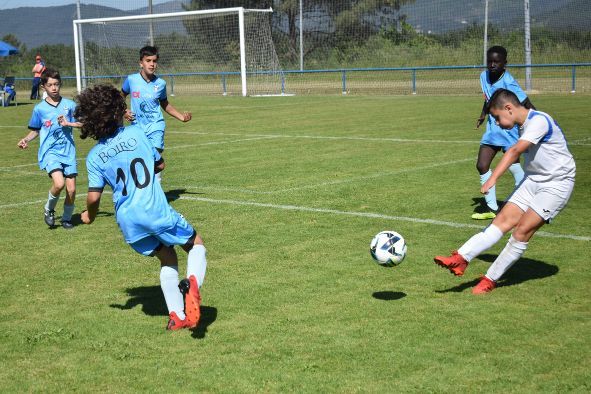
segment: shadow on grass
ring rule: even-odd
[[[484,198],[485,197],[473,197],[471,206],[475,207],[473,211],[475,213],[480,213],[487,212],[489,209]],[[497,204],[499,208],[499,210],[502,209],[503,204],[504,205],[505,201],[503,201],[497,200]]]
[[[497,283],[497,287],[511,286],[522,283],[526,281],[540,279],[552,276],[558,273],[559,267],[541,261],[527,258],[521,258],[506,272],[503,278]],[[480,279],[478,278],[444,290],[435,290],[439,293],[452,292],[461,292],[476,285]],[[481,260],[491,263],[498,257],[496,255],[484,254],[477,257]]]
[[[377,291],[372,294],[372,297],[376,299],[388,301],[394,300],[398,300],[405,297],[406,293],[402,292],[386,291]]]
[[[166,191],[165,194],[168,202],[170,202],[175,201],[179,199],[181,195],[186,194],[191,194],[198,195],[203,194],[205,193],[197,192],[189,192],[185,189],[171,189],[173,190]]]
[[[111,304],[110,307],[122,310],[127,310],[132,309],[141,304],[142,312],[150,316],[168,316],[168,313],[163,295],[160,286],[155,286],[143,286],[126,289],[126,293],[130,297],[125,304]],[[209,306],[201,305],[201,317],[198,326],[192,330],[192,336],[199,339],[204,338],[207,331],[208,326],[212,324],[217,318],[217,308]]]
[[[83,224],[80,213],[77,213],[72,215],[71,222],[73,225],[75,227]],[[97,213],[97,217],[106,217],[113,216],[114,214],[110,212],[104,212],[100,211]],[[60,222],[61,218],[62,217],[59,217],[54,226],[48,227],[49,230],[54,230],[59,228],[62,227]]]

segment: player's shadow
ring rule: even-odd
[[[475,213],[480,213],[488,211],[489,209],[487,206],[486,202],[484,197],[473,197],[471,206],[475,207],[473,211]],[[505,202],[500,200],[497,200],[497,204],[499,208],[499,210],[501,209]]]
[[[126,293],[130,297],[125,304],[111,304],[110,307],[122,310],[127,310],[132,309],[141,304],[142,312],[150,316],[168,316],[168,312],[165,306],[165,302],[161,287],[157,286],[143,286],[126,289]],[[208,326],[212,324],[217,318],[217,308],[208,306],[201,305],[201,317],[198,325],[193,331],[192,336],[195,338],[204,338],[207,331]]]
[[[381,300],[389,301],[402,299],[402,298],[406,297],[406,293],[402,292],[388,291],[377,291],[372,294],[373,298]]]
[[[181,195],[186,194],[192,194],[196,195],[203,194],[205,193],[197,192],[189,192],[185,189],[171,189],[173,190],[166,191],[165,194],[168,202],[170,202],[175,201],[179,199]]]
[[[71,222],[72,223],[74,227],[81,225],[83,225],[83,223],[81,219],[81,213],[77,213],[72,215]],[[97,213],[97,217],[106,217],[113,216],[113,213],[109,212],[104,212],[100,211]],[[56,224],[53,226],[49,227],[50,230],[54,230],[60,228],[61,226],[61,222],[60,224],[61,217],[56,219]]]
[[[497,287],[511,286],[522,283],[526,281],[546,278],[557,274],[559,270],[557,266],[537,260],[526,258],[521,258],[507,271],[497,284]],[[439,293],[454,292],[461,292],[476,285],[480,279],[478,278],[444,290],[435,290]],[[491,263],[498,257],[496,255],[488,254],[484,254],[477,257],[481,260]]]

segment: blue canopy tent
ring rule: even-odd
[[[0,42],[0,56],[4,57],[18,53],[18,49],[12,46],[5,42],[1,41]]]

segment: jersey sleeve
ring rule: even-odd
[[[534,115],[529,121],[527,125],[519,139],[528,141],[534,144],[538,144],[547,134],[551,132],[551,126],[548,120],[544,116],[540,115]]]
[[[155,164],[157,165],[163,162],[163,159],[161,155],[158,151],[153,145],[152,147],[152,151]]]
[[[31,130],[39,131],[42,127],[42,120],[37,109],[38,108],[34,108],[30,119],[29,121],[28,128]]]
[[[95,191],[102,192],[105,186],[105,180],[102,174],[92,159],[92,154],[87,157],[86,163],[88,174],[88,191]]]
[[[159,99],[160,102],[167,100],[166,83],[163,79],[162,81],[162,89],[160,90],[160,94],[158,99]]]
[[[507,77],[506,84],[506,88],[516,94],[520,102],[523,102],[526,98],[527,100],[527,95],[522,89],[518,82],[515,80],[513,76],[509,74]]]
[[[74,115],[76,109],[76,105],[73,101],[70,109],[68,112],[68,120],[71,122],[76,122]]]
[[[130,89],[129,76],[128,78],[127,76],[122,85],[122,92],[127,95],[129,94],[131,90]]]

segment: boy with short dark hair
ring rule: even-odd
[[[106,85],[97,85],[83,91],[77,98],[78,104],[75,114],[81,123],[81,138],[91,137],[98,142],[90,151],[86,160],[89,183],[87,202],[87,211],[82,212],[81,219],[86,225],[92,223],[96,218],[103,189],[107,184],[112,188],[116,219],[127,243],[137,252],[145,256],[156,256],[161,262],[160,283],[169,312],[168,330],[197,327],[200,316],[200,300],[199,288],[204,280],[206,268],[206,251],[201,238],[187,221],[169,205],[159,182],[155,182],[155,173],[164,169],[164,160],[138,125],[122,126],[126,108],[125,99],[116,88]],[[187,278],[178,283],[178,259],[173,245],[179,245],[188,253],[187,264]],[[183,291],[185,304],[183,309]]]
[[[140,55],[139,64],[141,69],[138,73],[129,75],[123,83],[122,90],[125,96],[131,94],[131,111],[126,111],[125,118],[135,124],[139,124],[143,129],[155,148],[162,154],[164,148],[165,123],[161,108],[170,115],[183,122],[191,121],[192,115],[188,112],[179,112],[168,102],[166,91],[166,82],[155,74],[158,66],[159,55],[157,47],[147,46],[140,49]],[[157,180],[161,181],[161,174],[157,173]]]
[[[505,67],[507,63],[507,50],[501,46],[493,46],[487,50],[487,70],[483,71],[480,76],[481,87],[484,95],[484,102],[481,114],[476,123],[476,129],[483,123],[488,113],[487,108],[487,103],[497,89],[507,89],[514,92],[518,97],[521,103],[527,108],[535,109],[524,91]],[[495,156],[500,150],[504,152],[516,143],[519,137],[517,128],[513,127],[510,131],[504,130],[496,124],[493,118],[489,116],[485,132],[482,136],[476,166],[480,176],[480,181],[483,185],[491,175],[490,166]],[[494,218],[498,210],[496,190],[494,186],[485,197],[485,204],[482,212],[477,212],[472,215],[472,219],[483,220]],[[523,178],[523,171],[518,158],[508,169],[513,175],[517,187]]]
[[[483,194],[488,193],[502,174],[511,166],[520,155],[524,155],[525,178],[513,192],[500,212],[489,226],[480,233],[473,236],[449,257],[439,256],[434,257],[435,263],[449,270],[456,276],[462,276],[471,260],[494,245],[508,232],[512,230],[512,234],[504,249],[495,260],[485,275],[473,290],[473,294],[482,294],[492,291],[501,277],[523,254],[528,246],[528,242],[537,230],[550,221],[566,206],[574,187],[576,168],[574,158],[569,150],[562,130],[550,115],[543,112],[526,108],[515,93],[505,89],[499,89],[492,96],[488,105],[489,113],[501,127],[507,130],[519,125],[520,137],[516,144],[509,148],[489,178],[480,189]]]
[[[40,136],[40,143],[38,154],[38,160],[40,168],[46,171],[52,180],[52,185],[49,191],[48,200],[45,206],[44,219],[49,228],[55,226],[55,210],[61,191],[66,187],[66,195],[61,223],[63,228],[68,229],[74,228],[71,219],[74,207],[77,171],[75,145],[72,133],[72,128],[81,126],[74,118],[75,104],[72,100],[65,99],[60,95],[61,79],[59,71],[47,68],[41,75],[41,83],[48,95],[46,99],[34,107],[28,126],[30,132],[18,142],[17,146],[22,149],[27,149],[28,143]]]

